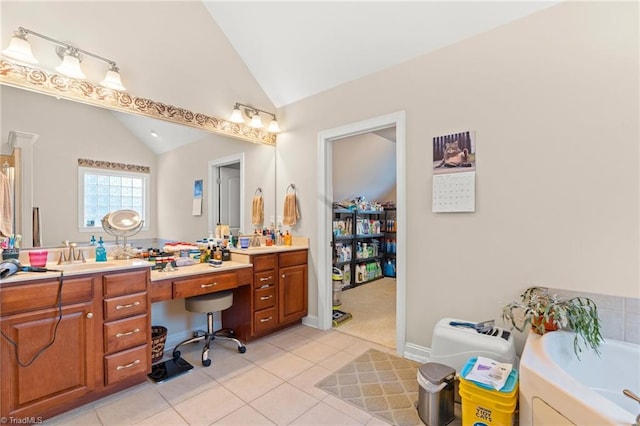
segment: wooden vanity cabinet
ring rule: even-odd
[[[148,270],[137,270],[103,275],[103,308],[104,313],[103,336],[104,366],[104,386],[113,385],[125,380],[139,378],[144,380],[151,367],[151,351],[150,347],[151,337],[150,310],[150,300]]]
[[[0,416],[7,418],[30,418],[43,420],[144,381],[151,365],[150,343],[149,270],[145,269],[67,276],[63,278],[61,311],[58,305],[59,279],[51,278],[0,284],[0,327],[3,333],[15,343],[15,347],[4,337],[0,337],[0,389],[1,393]],[[28,363],[40,352],[33,362]]]
[[[64,278],[62,285],[62,307],[60,312],[58,304],[59,279],[38,280],[32,284],[17,283],[13,285],[3,284],[0,288],[0,326],[3,333],[14,342],[15,346],[2,336],[0,346],[0,377],[2,398],[0,409],[3,418],[19,418],[44,416],[47,412],[61,412],[60,407],[67,407],[97,389],[99,385],[94,350],[100,318],[95,311],[95,276]]]
[[[285,252],[251,255],[249,262],[253,264],[253,285],[250,302],[251,310],[251,324],[250,333],[243,338],[248,341],[263,336],[298,322],[308,313],[307,250],[305,249]],[[237,320],[242,317],[235,312],[235,300],[234,307],[222,313],[222,318],[224,327],[236,328],[243,325]]]

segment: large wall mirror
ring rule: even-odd
[[[40,240],[43,247],[59,246],[64,239],[81,243],[90,241],[91,233],[82,232],[78,225],[78,158],[135,165],[149,166],[150,183],[149,224],[136,238],[193,239],[206,236],[219,213],[210,208],[210,198],[214,193],[210,187],[212,176],[211,164],[218,164],[221,158],[240,158],[243,162],[242,196],[240,202],[244,211],[241,231],[251,232],[251,202],[256,188],[261,188],[264,200],[266,221],[275,211],[275,150],[273,146],[251,143],[215,133],[150,118],[115,111],[0,84],[1,112],[1,154],[11,154],[11,147],[8,142],[10,131],[22,135],[38,135],[26,154],[30,163],[22,169],[29,174],[23,181],[30,185],[22,214],[24,219],[15,232],[24,234],[23,247],[32,247],[32,207],[38,207],[40,224]],[[204,180],[202,212],[199,216],[193,211],[194,181]],[[180,147],[168,150],[174,144],[168,140],[179,142]],[[95,233],[104,236],[100,227]],[[152,129],[157,136],[151,136]]]

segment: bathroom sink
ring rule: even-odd
[[[137,259],[130,260],[113,260],[105,262],[98,262],[92,261],[84,263],[56,264],[50,264],[46,267],[51,270],[59,270],[70,273],[79,272],[85,272],[109,270],[126,268],[134,266],[148,266],[152,265],[148,261]]]

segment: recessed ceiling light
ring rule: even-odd
[[[157,133],[153,130],[150,131],[151,136],[153,136],[153,137],[157,138],[159,137],[158,133]]]

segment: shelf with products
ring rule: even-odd
[[[333,209],[333,267],[339,269],[343,277],[343,289],[350,288],[382,277],[382,265],[385,259],[384,236],[384,224],[385,212],[381,210],[365,210]]]
[[[396,244],[397,240],[396,236],[397,228],[396,208],[386,208],[385,213],[384,240],[384,266],[383,268],[384,276],[389,277],[396,277]]]

